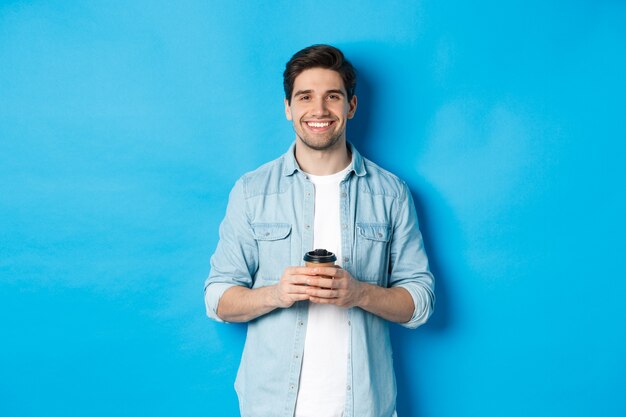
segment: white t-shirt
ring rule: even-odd
[[[342,417],[346,396],[349,332],[347,309],[333,305],[309,303],[307,327],[298,395],[294,417]],[[337,265],[341,266],[340,191],[339,185],[351,168],[351,164],[342,171],[328,176],[316,176],[308,174],[315,187],[314,236],[314,249],[328,249],[337,256]]]

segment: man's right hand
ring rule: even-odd
[[[309,300],[309,296],[306,292],[308,287],[307,282],[310,277],[316,275],[312,272],[313,268],[298,266],[292,266],[285,269],[278,284],[273,287],[272,297],[277,308],[289,308],[297,301]]]
[[[229,322],[246,322],[268,313],[277,308],[290,308],[296,301],[309,300],[307,281],[310,277],[315,275],[314,268],[295,266],[285,268],[282,276],[277,284],[253,289],[236,285],[226,290],[220,299],[217,310],[217,315],[223,320]]]

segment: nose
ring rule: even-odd
[[[313,104],[312,115],[316,117],[320,117],[329,115],[326,100],[322,99],[316,100]]]

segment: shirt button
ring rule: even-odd
[[[296,385],[292,384],[290,386],[290,390],[294,390],[295,386]]]
[[[308,225],[305,225],[305,228],[308,229],[310,228],[310,225],[306,224]]]
[[[343,229],[347,229],[347,224],[343,224],[342,227]]]
[[[299,357],[299,355],[296,354],[295,357],[297,360]]]
[[[349,260],[349,258],[348,257],[344,257],[343,260],[344,262],[348,262]]]
[[[341,195],[341,197],[345,198],[347,195],[345,192],[342,192]]]
[[[348,325],[351,326],[351,321],[348,321]]]
[[[347,387],[348,392],[349,391],[351,390],[351,386],[349,384]]]
[[[303,326],[303,322],[301,320],[299,323],[300,326]]]
[[[377,234],[379,238],[382,238],[383,236],[383,234],[379,232],[378,234]]]

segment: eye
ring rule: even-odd
[[[328,99],[332,101],[336,101],[340,99],[340,96],[337,94],[330,94],[328,97]]]
[[[310,96],[308,95],[301,95],[299,98],[300,101],[308,101],[310,100]]]

